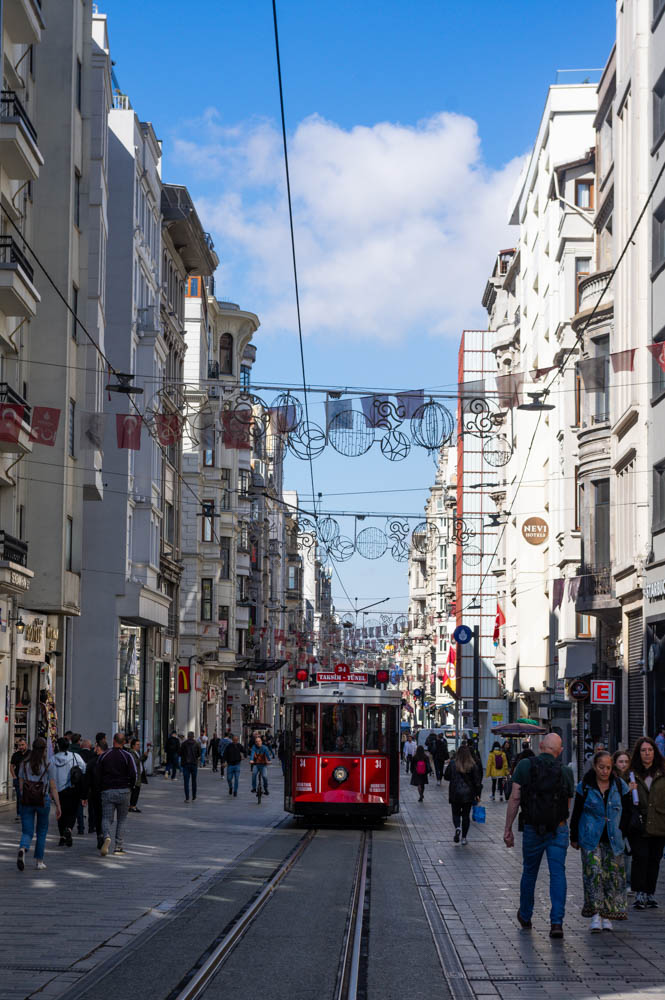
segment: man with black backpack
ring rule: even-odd
[[[519,761],[512,776],[513,784],[506,814],[504,841],[508,848],[515,846],[512,828],[517,812],[521,809],[520,824],[523,834],[522,846],[523,868],[520,889],[520,906],[517,912],[517,920],[524,929],[530,929],[534,905],[535,886],[542,857],[546,853],[550,875],[551,921],[550,938],[562,938],[567,886],[566,882],[565,863],[569,838],[567,821],[575,787],[574,777],[571,769],[559,760],[563,747],[560,736],[551,732],[541,740],[539,755]]]

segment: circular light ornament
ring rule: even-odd
[[[333,771],[332,777],[339,783],[342,783],[348,779],[349,773],[347,769],[343,766],[337,766]]]

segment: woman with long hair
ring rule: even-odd
[[[613,774],[618,778],[624,781],[631,792],[636,785],[631,784],[630,773],[630,755],[628,751],[624,750],[616,750],[612,756],[613,766]],[[632,859],[630,844],[627,835],[624,839],[625,852],[624,857],[625,870],[626,876],[627,894],[632,896],[634,893],[632,889],[631,877]]]
[[[624,837],[630,817],[630,797],[627,784],[613,774],[613,761],[608,751],[600,750],[594,754],[591,767],[577,786],[570,826],[570,844],[575,849],[581,849],[582,859],[584,900],[582,915],[591,918],[590,929],[592,933],[613,929],[612,920],[627,920],[627,908],[624,857]]]
[[[432,773],[432,768],[423,746],[419,745],[412,760],[411,773],[411,784],[419,788],[419,801],[422,802],[424,798],[424,788],[428,781],[428,775]]]
[[[22,832],[17,859],[18,871],[24,871],[26,851],[30,848],[36,825],[35,863],[36,869],[45,869],[44,856],[45,843],[48,830],[51,801],[55,802],[56,818],[60,819],[61,811],[54,765],[47,761],[46,754],[47,745],[45,738],[39,737],[34,740],[29,756],[19,767],[19,790],[21,798],[21,814]]]
[[[633,858],[631,876],[632,887],[636,894],[634,908],[642,910],[659,906],[654,895],[658,878],[660,863],[665,845],[665,762],[654,741],[649,737],[643,736],[637,740],[631,756],[630,770],[635,776],[638,803],[632,818],[629,839]]]
[[[457,751],[455,756],[449,763],[444,774],[444,779],[449,781],[449,799],[455,831],[454,836],[454,843],[460,843],[460,837],[462,845],[466,845],[470,822],[470,813],[473,804],[479,801],[482,788],[482,772],[475,760],[468,746],[462,744]]]

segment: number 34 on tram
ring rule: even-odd
[[[316,683],[311,683],[307,670],[298,670],[296,676],[300,686],[286,691],[285,768],[285,810],[303,816],[337,816],[381,818],[399,811],[400,692],[385,690],[389,671],[377,670],[375,686],[371,686],[368,674],[351,674],[345,664],[338,664],[334,672],[316,674]]]

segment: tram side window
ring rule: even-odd
[[[361,707],[352,705],[323,705],[321,709],[322,715],[321,725],[322,747],[322,752],[349,753],[359,753],[361,741]]]
[[[387,737],[388,711],[387,707],[372,706],[368,706],[367,711],[365,748],[366,752],[372,752],[387,753]]]
[[[295,752],[316,752],[316,716],[317,710],[315,705],[296,705],[294,708],[294,714]]]

